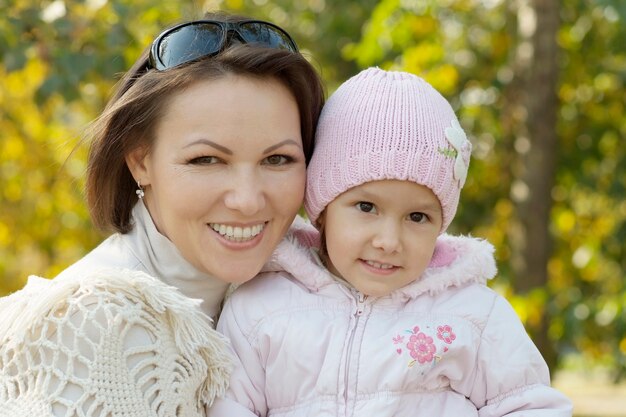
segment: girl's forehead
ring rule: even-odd
[[[382,180],[377,180],[364,182],[348,189],[345,193],[368,195],[373,196],[371,197],[382,196],[389,197],[389,193],[394,193],[401,192],[406,193],[395,195],[399,199],[409,199],[413,196],[423,197],[428,196],[436,200],[437,198],[431,189],[421,184],[419,184],[413,181],[394,179],[384,179]]]

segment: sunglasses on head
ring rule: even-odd
[[[272,23],[258,20],[246,20],[235,22],[226,22],[210,20],[199,20],[181,24],[166,30],[157,37],[152,44],[149,57],[148,69],[153,68],[160,71],[166,70],[202,58],[216,55],[227,46],[236,43],[253,44],[263,47],[288,50],[292,52],[298,52],[297,45],[287,32]]]

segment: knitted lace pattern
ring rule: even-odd
[[[205,416],[205,407],[225,392],[232,364],[229,347],[225,339],[212,328],[210,320],[199,308],[200,301],[187,298],[175,289],[142,272],[126,270],[103,270],[88,276],[49,281],[34,277],[24,289],[0,300],[0,417],[100,417]]]

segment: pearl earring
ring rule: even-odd
[[[136,194],[139,199],[142,200],[145,195],[144,190],[140,182],[141,181],[137,181],[138,190],[137,188],[136,193]]]

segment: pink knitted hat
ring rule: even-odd
[[[455,215],[461,190],[465,182],[471,151],[471,146],[450,105],[443,96],[425,81],[415,75],[403,72],[389,72],[374,67],[361,72],[341,85],[325,104],[319,122],[316,137],[315,151],[307,169],[307,187],[305,199],[305,209],[310,220],[315,224],[320,214],[329,203],[339,195],[351,188],[370,181],[389,179],[408,180],[429,187],[439,199],[443,212],[442,233],[446,230]]]

